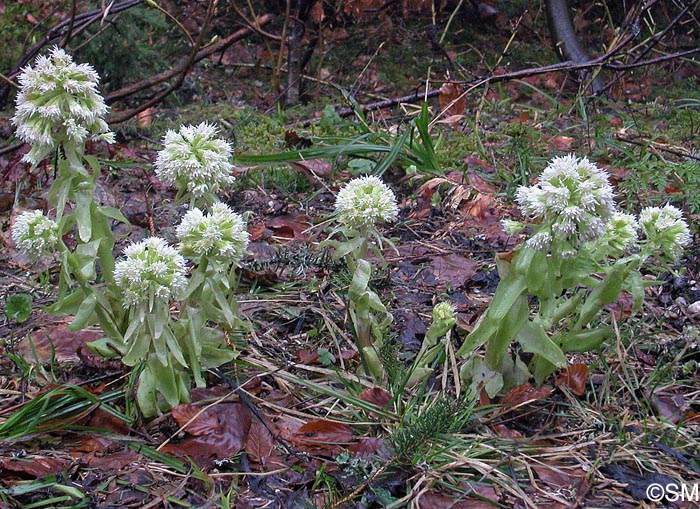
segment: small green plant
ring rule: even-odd
[[[411,371],[411,376],[407,384],[409,386],[414,386],[431,374],[434,369],[430,366],[444,349],[444,342],[450,340],[451,331],[457,321],[455,308],[450,302],[440,302],[433,308],[432,315],[432,322],[430,327],[426,333],[420,349],[413,363]],[[438,341],[443,338],[445,341]]]
[[[517,198],[523,213],[534,221],[529,239],[507,256],[496,259],[501,280],[490,306],[466,339],[457,354],[470,358],[462,367],[462,378],[470,383],[474,395],[484,388],[491,398],[502,389],[523,383],[533,374],[537,384],[558,368],[567,367],[566,353],[597,349],[613,332],[613,326],[601,322],[601,312],[606,305],[616,302],[623,291],[631,293],[634,310],[640,310],[644,297],[644,287],[654,283],[645,280],[640,271],[652,257],[659,262],[675,260],[690,239],[689,230],[679,210],[669,205],[642,209],[638,218],[617,211],[613,199],[613,191],[606,174],[586,159],[571,155],[554,158],[539,178],[538,185],[519,188]],[[517,354],[514,358],[509,355],[509,346],[514,342],[533,357],[527,367]],[[506,229],[514,233],[524,230],[525,224],[506,220]],[[474,356],[475,350],[482,345],[487,345],[484,359]],[[638,239],[638,230],[642,231],[643,239]]]
[[[335,258],[344,258],[352,275],[352,279],[348,292],[349,301],[348,306],[350,317],[365,370],[380,382],[384,377],[384,371],[378,353],[383,341],[384,332],[391,322],[392,317],[378,295],[369,286],[373,268],[368,258],[370,250],[382,261],[381,248],[385,243],[393,247],[392,243],[378,231],[377,226],[382,223],[395,220],[398,210],[395,194],[378,177],[368,176],[354,179],[341,189],[336,199],[335,216],[340,225],[331,232],[331,237],[340,233],[345,240],[339,241],[327,240],[326,244],[335,247]]]
[[[26,321],[31,314],[33,297],[29,294],[19,293],[8,296],[5,300],[5,314],[8,319],[16,321],[18,323],[22,323]]]
[[[443,435],[457,432],[465,428],[473,417],[473,403],[465,397],[456,398],[443,394],[434,398],[431,397],[432,402],[423,407],[415,406],[405,418],[405,422],[392,434],[391,441],[397,459],[403,460],[415,464],[422,463],[431,447],[431,443]]]

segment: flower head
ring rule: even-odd
[[[620,212],[616,212],[611,217],[606,224],[604,233],[599,240],[601,245],[606,245],[607,254],[614,256],[620,256],[637,242],[639,226],[634,216]]]
[[[432,313],[434,321],[453,322],[453,324],[456,320],[456,310],[454,305],[449,302],[445,301],[439,303],[434,306]]]
[[[42,211],[36,210],[31,211],[26,211],[16,217],[15,221],[12,228],[12,237],[17,248],[22,251],[33,257],[37,257],[46,251],[54,247],[58,241],[59,235],[57,223],[44,215]]]
[[[217,193],[221,188],[231,184],[235,180],[231,173],[232,165],[229,161],[232,150],[231,144],[222,139],[216,137],[217,129],[214,125],[204,122],[196,126],[181,126],[179,131],[168,130],[163,140],[164,149],[159,152],[155,164],[158,178],[174,186],[181,191],[188,191],[198,198],[210,193]]]
[[[573,155],[554,158],[541,175],[537,184],[529,187],[521,186],[518,190],[516,198],[524,213],[539,221],[550,237],[541,237],[531,243],[532,248],[544,249],[555,243],[566,243],[574,248],[603,234],[606,222],[615,211],[613,190],[608,181],[607,174],[585,158],[578,158]]]
[[[336,197],[335,209],[338,219],[342,223],[354,229],[372,228],[378,223],[389,222],[394,220],[398,214],[398,209],[396,197],[392,190],[378,178],[374,176],[366,176],[354,179],[342,188]]]
[[[35,67],[27,66],[18,77],[21,87],[16,99],[16,110],[12,122],[17,128],[17,136],[23,141],[31,145],[31,151],[24,156],[25,161],[37,164],[60,143],[73,142],[79,149],[89,137],[113,143],[114,137],[104,119],[108,109],[98,90],[99,76],[91,65],[74,63],[72,57],[62,49],[54,47],[47,56],[39,56],[36,60]]]
[[[509,219],[504,219],[500,221],[503,228],[506,233],[510,235],[516,235],[522,232],[526,226],[526,225],[520,222]]]
[[[205,256],[223,260],[237,264],[245,252],[249,241],[249,237],[244,219],[223,203],[219,202],[212,206],[211,214],[205,215],[200,209],[195,208],[186,213],[182,221],[176,230],[177,235],[181,242],[180,249],[183,255],[196,257]]]
[[[647,207],[642,210],[639,217],[639,222],[643,232],[650,244],[659,248],[668,256],[673,259],[677,258],[683,247],[690,242],[690,231],[688,225],[682,217],[682,212],[674,206],[668,204],[663,207]]]
[[[149,310],[153,309],[154,300],[167,301],[172,297],[176,297],[187,287],[185,260],[176,249],[168,245],[164,239],[157,237],[150,237],[140,242],[131,244],[124,251],[125,258],[116,263],[114,274],[116,284],[124,291],[125,306],[148,305]]]

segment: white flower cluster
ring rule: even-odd
[[[152,310],[155,300],[167,301],[172,297],[176,297],[187,287],[187,282],[185,260],[174,247],[169,246],[164,239],[157,237],[150,237],[140,242],[131,244],[124,251],[125,258],[116,263],[114,274],[116,285],[124,291],[124,302],[126,307],[143,305],[148,307],[148,311]]]
[[[393,221],[398,216],[398,209],[396,197],[391,189],[375,176],[367,176],[354,179],[341,189],[336,198],[335,209],[339,221],[349,227],[355,229],[362,229],[371,228],[380,223]]]
[[[521,186],[518,190],[516,198],[524,214],[540,222],[544,226],[526,243],[530,247],[542,250],[548,249],[554,241],[570,249],[575,249],[581,244],[599,237],[604,233],[606,223],[615,211],[614,194],[606,173],[598,168],[586,158],[577,158],[573,154],[554,158],[543,172],[537,184],[529,187]]]
[[[229,161],[232,150],[231,145],[224,140],[216,137],[218,130],[214,125],[204,122],[196,126],[181,126],[179,131],[168,130],[163,140],[164,148],[158,154],[155,164],[157,177],[183,191],[188,191],[198,198],[210,193],[216,193],[222,188],[232,183],[235,178],[231,175],[232,165]]]
[[[613,200],[614,194],[606,173],[584,158],[569,155],[554,158],[541,175],[538,184],[529,187],[521,186],[518,190],[516,198],[523,212],[539,223],[536,227],[536,233],[527,240],[526,247],[547,251],[557,249],[563,256],[571,256],[584,243],[595,241],[592,247],[600,256],[619,256],[632,249],[644,247],[644,251],[650,253],[659,249],[669,258],[675,259],[690,240],[690,232],[680,210],[668,204],[663,207],[648,207],[642,210],[638,219],[631,215],[617,211]],[[516,233],[524,228],[524,224],[513,221],[503,221],[506,231]],[[638,245],[640,228],[647,241]]]
[[[636,219],[633,215],[620,212],[615,212],[610,218],[606,224],[604,233],[600,240],[606,245],[606,250],[609,255],[618,256],[622,254],[633,246],[637,242],[639,226]]]
[[[33,257],[37,257],[55,246],[59,237],[58,227],[56,222],[47,217],[39,210],[26,211],[16,217],[12,229],[12,237],[17,248],[27,254]]]
[[[31,145],[31,151],[24,156],[25,161],[37,164],[62,142],[71,142],[80,148],[88,138],[100,139],[111,143],[115,140],[104,118],[108,110],[103,98],[98,91],[99,76],[91,65],[74,63],[72,57],[62,49],[54,47],[47,56],[38,56],[34,67],[28,65],[18,77],[21,87],[16,99],[16,112],[11,122],[17,127],[17,136],[23,141]]]
[[[668,204],[663,207],[648,207],[642,210],[639,217],[639,223],[646,238],[652,245],[663,250],[666,255],[672,258],[676,258],[680,253],[682,248],[689,243],[691,239],[689,227],[682,217],[682,212],[678,209]]]
[[[242,217],[223,203],[219,202],[212,206],[211,213],[206,216],[198,207],[188,211],[176,229],[176,233],[181,242],[180,250],[183,255],[199,257],[203,256],[210,257],[236,264],[240,261],[246,250],[249,242],[249,235],[247,231],[245,222]]]

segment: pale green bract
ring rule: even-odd
[[[639,218],[639,223],[648,241],[662,250],[670,257],[674,259],[679,256],[683,247],[691,241],[689,228],[682,216],[682,212],[674,206],[668,204],[663,207],[649,207],[642,209]]]
[[[528,187],[522,186],[518,189],[516,199],[525,215],[539,221],[540,225],[536,234],[526,242],[526,246],[540,250],[546,250],[555,247],[563,254],[569,256],[582,244],[600,237],[604,233],[607,220],[615,213],[614,193],[606,172],[598,168],[586,158],[578,158],[572,154],[554,158],[540,176],[538,184]]]
[[[445,335],[456,323],[457,319],[455,306],[452,303],[444,301],[435,305],[432,311],[432,315],[433,321],[430,328],[426,334],[426,337],[433,343],[440,337]]]
[[[131,244],[124,251],[125,258],[115,264],[114,276],[117,286],[123,290],[124,302],[125,307],[147,305],[151,309],[155,300],[166,301],[172,297],[177,298],[187,285],[187,272],[185,260],[174,247],[168,245],[164,239],[157,237],[150,237],[140,242]]]
[[[211,214],[205,214],[198,208],[188,211],[176,231],[177,237],[181,240],[180,252],[187,257],[200,257],[205,256],[227,261],[231,263],[237,264],[245,253],[249,242],[249,235],[247,231],[245,222],[242,217],[223,203],[219,202],[212,206]]]
[[[159,179],[172,185],[182,191],[188,191],[197,198],[210,193],[217,193],[223,188],[231,184],[235,180],[231,173],[233,166],[229,161],[232,150],[231,145],[223,139],[215,137],[218,131],[214,125],[204,122],[196,126],[181,126],[178,132],[169,129],[163,140],[164,148],[158,154],[155,164],[156,173]]]
[[[452,303],[444,301],[439,303],[435,305],[432,312],[433,320],[447,321],[451,321],[456,320],[456,311],[454,306]]]
[[[12,228],[12,237],[15,244],[18,249],[31,256],[36,257],[55,246],[59,238],[58,229],[56,222],[45,216],[42,211],[36,210],[31,211],[26,211],[16,217],[15,221]]]
[[[370,228],[379,223],[394,221],[398,214],[398,209],[396,197],[392,190],[377,177],[373,176],[366,176],[354,179],[341,189],[336,198],[335,209],[339,221],[349,227],[355,229],[361,229]]]
[[[11,122],[17,127],[16,134],[21,140],[31,145],[31,150],[22,158],[30,163],[37,164],[61,143],[70,141],[77,147],[81,147],[87,139],[99,139],[110,143],[114,143],[114,137],[104,119],[107,113],[108,108],[98,90],[99,76],[91,65],[74,63],[72,57],[62,49],[54,47],[47,56],[39,56],[34,66],[27,66],[18,77],[21,87],[16,99],[16,111]]]

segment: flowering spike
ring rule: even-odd
[[[115,282],[123,291],[125,307],[143,305],[151,306],[155,300],[166,301],[172,297],[176,297],[186,288],[187,284],[185,261],[181,255],[163,239],[158,237],[150,237],[140,242],[131,244],[124,251],[125,258],[117,262],[114,271]]]
[[[352,180],[340,190],[336,198],[335,209],[339,221],[349,227],[355,229],[373,228],[377,223],[389,222],[394,220],[398,214],[398,209],[396,197],[392,190],[376,176],[366,176]]]
[[[649,242],[657,246],[665,252],[670,258],[674,259],[678,257],[683,247],[690,242],[690,231],[688,225],[682,217],[682,212],[674,206],[668,204],[663,207],[647,207],[642,210],[639,217],[639,222],[644,233]]]
[[[184,192],[186,190],[199,198],[209,193],[215,193],[234,182],[234,178],[231,174],[232,164],[228,163],[232,150],[231,145],[224,140],[216,137],[217,129],[214,125],[204,122],[196,126],[181,126],[178,132],[169,129],[163,140],[164,148],[159,152],[155,165],[158,178]]]
[[[247,249],[249,238],[245,222],[242,217],[229,208],[226,204],[219,202],[212,206],[211,214],[205,215],[200,209],[195,208],[186,213],[176,232],[181,242],[180,250],[183,255],[196,257],[205,256],[214,258],[237,264]]]
[[[606,223],[615,211],[614,193],[606,172],[598,168],[586,158],[578,158],[572,154],[554,158],[540,176],[538,184],[528,187],[522,186],[518,189],[516,198],[524,214],[538,220],[544,227],[528,241],[528,247],[544,250],[555,244],[566,244],[575,248],[581,244],[599,238],[604,232]]]
[[[12,122],[17,128],[17,137],[33,146],[23,159],[36,165],[62,142],[71,142],[80,148],[89,138],[100,139],[110,143],[114,142],[114,137],[104,120],[108,109],[98,90],[99,76],[91,65],[74,63],[72,57],[62,49],[54,47],[47,56],[39,56],[36,60],[35,67],[27,66],[18,77],[21,88],[16,99],[16,110]]]
[[[12,237],[15,244],[18,249],[33,257],[37,257],[55,246],[59,238],[58,227],[56,222],[47,217],[39,210],[25,211],[16,218],[12,228]]]

